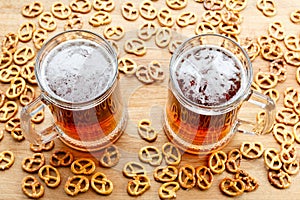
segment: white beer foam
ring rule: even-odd
[[[184,54],[182,56],[179,60],[175,74],[177,80],[180,88],[184,96],[185,96],[194,102],[205,105],[216,105],[224,103],[229,100],[226,96],[230,92],[239,90],[241,86],[241,78],[243,75],[243,70],[240,63],[233,54],[226,50],[213,46],[203,46],[199,47],[194,47]],[[235,84],[239,82],[239,85]]]
[[[77,39],[75,40],[67,41],[58,45],[46,57],[42,64],[42,80],[46,80],[45,84],[46,90],[60,99],[71,102],[84,102],[93,99],[98,96],[109,87],[115,74],[115,70],[111,63],[111,60],[109,56],[100,45],[92,41],[81,39]]]

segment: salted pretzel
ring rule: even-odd
[[[150,84],[154,82],[154,79],[152,79],[149,73],[148,66],[142,65],[138,65],[135,74],[138,80],[145,84]],[[152,132],[151,130],[150,134]]]
[[[89,179],[87,177],[80,175],[74,175],[76,176],[69,177],[66,182],[64,188],[65,192],[69,195],[71,196],[75,196],[79,194],[79,193],[83,193],[88,191],[89,187]]]
[[[65,32],[67,30],[77,29],[81,29],[83,26],[83,20],[81,14],[77,13],[72,13],[68,18],[68,19],[64,27]]]
[[[112,193],[113,189],[113,185],[112,181],[109,180],[106,176],[106,175],[100,172],[96,172],[92,177],[91,180],[91,186],[94,190],[95,191],[99,194],[104,195],[108,195]]]
[[[10,86],[7,90],[6,93],[6,97],[10,99],[14,99],[18,97],[24,92],[26,85],[26,81],[21,77],[15,77],[17,78],[13,78],[10,84]]]
[[[239,12],[245,9],[247,5],[248,1],[246,0],[226,0],[226,1],[225,5],[228,10],[233,10],[231,11]]]
[[[249,159],[255,159],[261,157],[264,151],[264,147],[262,143],[260,142],[243,142],[240,147],[240,150],[243,156]]]
[[[14,117],[18,110],[18,106],[16,102],[15,104],[15,101],[7,101],[0,109],[0,122],[5,122],[12,118],[13,117]]]
[[[159,197],[162,199],[172,199],[176,198],[176,193],[180,188],[180,186],[178,182],[173,181],[171,182],[167,182],[162,184],[159,189]]]
[[[272,88],[276,86],[278,82],[278,76],[277,76],[274,74],[269,72],[265,72],[259,71],[261,72],[257,72],[254,78],[255,79],[255,83],[261,88],[264,89],[268,89]]]
[[[148,0],[143,0],[145,1],[142,1],[139,7],[139,12],[142,17],[146,19],[151,20],[155,19],[157,16],[157,11],[153,4],[153,2]]]
[[[234,149],[232,150],[228,153],[227,160],[225,164],[227,171],[232,172],[230,173],[235,173],[239,170],[241,163],[242,158],[242,154],[239,149]]]
[[[94,9],[98,11],[100,10],[109,12],[113,10],[115,7],[115,1],[113,0],[93,0],[93,4],[92,4]]]
[[[203,5],[206,10],[219,10],[223,9],[223,8],[225,5],[225,0],[204,0]]]
[[[241,170],[241,169],[237,171],[235,175],[235,179],[239,179],[243,181],[245,185],[245,190],[243,191],[247,192],[251,192],[255,190],[259,187],[259,184],[257,180],[251,176],[244,170]]]
[[[244,193],[245,187],[245,185],[243,181],[239,179],[234,179],[227,177],[222,179],[219,186],[221,191],[225,194],[229,196],[235,197],[233,196],[238,196]]]
[[[130,21],[132,21],[136,20],[139,16],[139,12],[137,8],[136,8],[134,3],[127,1],[123,3],[121,9],[122,16],[126,19]]]
[[[4,83],[8,83],[12,81],[12,80],[20,75],[20,71],[21,71],[20,67],[17,65],[11,64],[13,65],[11,65],[7,68],[1,70],[0,73],[0,81]]]
[[[291,51],[295,51],[299,52],[300,50],[300,40],[298,36],[291,34],[287,35],[284,38],[284,43],[288,50],[289,49]]]
[[[195,29],[195,33],[198,35],[201,34],[212,33],[216,33],[216,29],[213,25],[208,22],[201,22],[197,24]]]
[[[196,183],[196,179],[195,174],[196,172],[194,167],[188,164],[186,164],[181,167],[180,167],[178,175],[178,181],[181,187],[185,189],[192,189],[194,187]]]
[[[19,125],[15,127],[11,130],[11,131],[10,133],[13,139],[17,141],[21,141],[25,139],[24,138],[23,130],[22,130],[20,125]]]
[[[89,22],[92,26],[97,27],[101,25],[106,25],[110,23],[111,23],[112,19],[111,15],[107,12],[103,11],[99,11],[95,13],[90,17]]]
[[[59,171],[54,167],[50,165],[45,165],[41,167],[38,172],[39,177],[44,181],[47,186],[53,188],[57,187],[60,183],[61,181],[61,177]]]
[[[209,168],[205,166],[200,166],[196,168],[196,172],[195,172],[197,180],[197,185],[201,190],[205,190],[209,189],[212,185],[214,177],[213,178],[213,174],[210,169],[211,168]]]
[[[112,167],[118,164],[118,163],[120,159],[120,153],[117,147],[118,146],[112,145],[104,149],[104,151],[100,158],[100,162],[101,166],[106,167]]]
[[[92,2],[91,4],[90,0],[72,0],[69,5],[72,11],[81,13],[85,14],[91,11],[92,7]]]
[[[22,169],[27,172],[31,173],[36,172],[45,164],[45,158],[43,154],[39,153],[34,153],[32,156],[24,158],[22,162]]]
[[[293,11],[290,15],[290,20],[294,23],[299,23],[300,21],[300,9]]]
[[[300,53],[298,52],[290,51],[286,51],[284,54],[284,58],[287,63],[294,66],[300,66]]]
[[[155,141],[158,135],[156,131],[155,131],[153,127],[151,127],[151,121],[147,119],[143,119],[139,121],[138,126],[138,132],[141,138],[149,142],[151,142]]]
[[[232,35],[236,35],[240,34],[241,30],[241,26],[237,24],[229,25],[223,22],[221,22],[218,26],[221,33],[226,33]]]
[[[138,34],[137,32],[139,38],[143,40],[149,40],[152,36],[156,34],[157,28],[157,26],[152,22],[147,22],[143,24],[139,27],[138,32]]]
[[[38,144],[40,145],[34,144],[31,143],[30,146],[30,150],[34,152],[36,152],[49,151],[53,149],[55,145],[55,143],[52,139],[52,141],[46,143]]]
[[[283,170],[290,175],[294,175],[298,173],[300,168],[299,160],[297,159],[292,162],[290,163],[284,163],[282,167]]]
[[[57,25],[57,24],[51,12],[44,12],[39,16],[39,20],[38,22],[40,27],[48,31],[54,31],[56,29]]]
[[[118,69],[119,71],[124,73],[128,75],[132,75],[136,73],[137,69],[137,67],[138,67],[136,63],[133,59],[127,57],[123,57],[119,59],[118,64]]]
[[[166,0],[166,2],[167,6],[171,8],[172,9],[177,10],[185,8],[187,6],[188,0]]]
[[[148,69],[150,77],[156,81],[163,81],[165,78],[165,74],[160,63],[160,62],[156,61],[158,60],[155,60],[151,61],[148,65]]]
[[[161,27],[163,28],[159,28],[156,33],[155,38],[155,43],[158,47],[163,48],[168,46],[171,40],[172,36],[172,32],[170,28],[166,27]]]
[[[174,25],[175,21],[174,16],[173,18],[172,13],[170,9],[167,8],[163,8],[159,10],[157,16],[158,21],[161,26],[166,27],[172,27]]]
[[[292,126],[296,124],[299,120],[299,116],[295,113],[293,109],[289,108],[284,108],[278,111],[277,112],[275,118],[277,122],[282,123],[288,125],[292,125]]]
[[[281,144],[280,158],[283,163],[290,163],[295,161],[297,157],[297,152],[296,147],[292,144],[282,143],[284,144]]]
[[[124,37],[125,33],[125,29],[121,26],[107,26],[104,30],[103,34],[106,39],[113,40],[117,40],[115,41],[122,39]]]
[[[13,57],[13,61],[14,59],[15,64],[19,65],[23,65],[27,63],[29,61],[33,59],[35,55],[35,52],[33,48],[32,47],[24,46],[19,48],[18,48],[14,54]]]
[[[288,130],[288,129],[285,125],[280,123],[276,123],[273,128],[273,135],[278,143],[280,144],[285,143],[291,144],[294,143],[294,136],[292,132]]]
[[[150,179],[145,175],[138,175],[133,177],[133,180],[128,181],[127,187],[127,191],[129,195],[133,196],[137,196],[142,194],[146,192],[150,187]]]
[[[2,52],[7,52],[7,51],[11,53],[10,55],[11,55],[16,51],[19,39],[18,34],[12,32],[8,32],[10,33],[7,33],[4,37],[2,41]],[[0,68],[1,70],[1,66],[0,64]]]
[[[138,56],[142,56],[146,54],[147,50],[146,46],[143,40],[141,40],[137,38],[134,38],[126,40],[124,46],[124,50],[128,53],[134,54]]]
[[[32,22],[27,22],[22,24],[21,24],[18,30],[18,36],[20,41],[24,42],[28,42],[33,36],[33,32],[35,31],[36,27],[34,23]]]
[[[286,32],[283,25],[280,21],[275,21],[272,23],[270,23],[268,29],[269,35],[278,40],[283,40],[285,38]]]
[[[293,127],[293,134],[295,138],[295,139],[299,144],[300,142],[300,122],[296,123]]]
[[[179,164],[181,161],[181,154],[178,148],[171,143],[169,141],[162,146],[162,152],[164,156],[165,160],[168,165],[179,165]]]
[[[197,21],[197,15],[195,13],[191,12],[184,12],[182,13],[177,17],[176,22],[180,27],[186,27],[186,26],[195,24]]]
[[[154,178],[156,181],[163,182],[170,182],[175,181],[178,175],[178,169],[176,167],[172,166],[160,166],[156,167],[153,173]]]
[[[4,170],[8,169],[13,165],[15,160],[15,156],[14,156],[13,152],[6,150],[7,151],[2,151],[0,154],[0,170]]]
[[[227,157],[227,156],[225,152],[221,151],[217,151],[209,155],[208,165],[211,171],[215,174],[221,174],[226,168],[225,163],[226,165]]]
[[[33,18],[38,16],[42,13],[44,9],[42,3],[38,1],[35,1],[29,4],[24,5],[22,9],[22,15],[25,17]]]
[[[291,183],[291,178],[289,174],[280,169],[281,170],[276,171],[272,170],[269,170],[268,175],[268,179],[271,184],[272,185],[277,188],[282,189],[284,189],[290,187]]]
[[[269,66],[270,66],[270,72],[276,74],[278,77],[278,81],[281,82],[285,81],[286,79],[287,70],[286,63],[284,60],[285,59],[278,59],[273,61],[272,61]]]
[[[53,3],[51,7],[51,11],[54,16],[55,17],[59,19],[66,19],[70,16],[72,12],[70,8],[70,7],[67,6],[61,2],[57,2]]]
[[[45,42],[48,36],[48,34],[46,30],[42,29],[38,29],[34,31],[33,34],[33,41],[35,48],[39,50],[40,48],[41,50],[41,48]]]
[[[265,15],[269,17],[275,16],[277,12],[276,5],[274,1],[272,0],[258,0],[256,4],[257,8]]]
[[[182,40],[181,40],[173,40],[169,43],[168,48],[169,51],[172,55],[175,51],[183,42]]]
[[[75,174],[85,175],[89,175],[93,173],[95,171],[96,167],[95,162],[93,160],[86,158],[82,158],[75,160],[71,165],[71,171]]]
[[[71,152],[64,150],[56,150],[51,156],[49,161],[51,165],[55,167],[59,167],[61,166],[63,167],[70,166],[73,161],[73,154]]]
[[[123,168],[123,174],[127,177],[131,178],[136,176],[139,175],[146,175],[146,171],[145,167],[141,164],[137,162],[129,162],[125,164]]]
[[[266,149],[265,150],[264,155],[264,159],[265,165],[266,165],[268,169],[277,170],[281,169],[282,165],[281,159],[280,158],[279,151],[277,149],[273,148],[268,148]]]
[[[45,191],[44,187],[38,180],[38,179],[31,175],[27,175],[27,176],[23,178],[22,183],[22,190],[25,195],[31,198],[37,199],[43,196]]]
[[[205,11],[204,11],[202,15],[203,21],[210,23],[213,26],[218,26],[219,24],[222,20],[222,13],[220,11],[216,11],[209,10]]]

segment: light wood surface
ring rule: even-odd
[[[58,140],[55,141],[55,149],[68,149],[74,153],[75,158],[90,157],[97,163],[97,170],[105,173],[115,186],[111,196],[99,196],[91,189],[86,193],[77,195],[76,199],[93,199],[97,198],[118,199],[135,199],[127,194],[126,189],[128,179],[122,175],[122,168],[127,161],[138,161],[138,152],[141,147],[148,145],[153,145],[160,148],[167,140],[162,129],[162,112],[167,98],[168,66],[171,55],[166,48],[162,49],[155,46],[153,37],[147,44],[148,50],[145,56],[141,57],[130,55],[138,64],[146,64],[155,59],[160,61],[166,74],[166,78],[163,82],[159,82],[149,85],[144,85],[133,76],[125,76],[121,74],[120,79],[124,100],[128,107],[129,118],[127,127],[125,132],[116,144],[120,148],[121,158],[117,166],[110,169],[100,167],[98,161],[101,152],[85,153],[72,150],[67,147]],[[268,24],[277,20],[282,22],[287,33],[299,35],[300,25],[292,23],[289,18],[291,12],[300,8],[299,0],[276,1],[277,13],[275,17],[265,17],[256,7],[256,0],[249,0],[246,9],[241,12],[243,18],[242,31],[239,36],[242,40],[247,37],[254,38],[267,33]],[[11,168],[0,172],[0,199],[27,199],[21,189],[21,180],[28,174],[22,170],[21,165],[23,158],[32,155],[27,141],[15,142],[9,134],[6,134],[0,144],[0,151],[9,150],[15,154],[15,162]],[[238,198],[243,199],[299,199],[300,193],[299,187],[300,181],[300,174],[292,176],[292,183],[290,188],[282,190],[274,188],[268,181],[266,168],[262,158],[254,160],[243,159],[241,167],[247,171],[259,181],[259,188],[254,192],[246,193]],[[32,19],[24,18],[21,14],[22,6],[32,1],[10,0],[0,0],[0,41],[7,32],[16,32],[20,24],[27,21],[34,21],[37,25],[37,18]],[[213,186],[208,191],[202,191],[195,187],[188,191],[181,188],[177,193],[177,199],[223,199],[228,198],[221,193],[218,186],[221,179],[227,176],[233,176],[225,171],[223,174],[214,176]],[[147,20],[140,17],[135,21],[126,21],[121,14],[121,4],[125,1],[115,0],[116,8],[111,12],[112,18],[111,25],[122,25],[126,30],[126,36],[117,43],[121,48],[126,39],[136,37],[137,27]],[[230,143],[224,148],[225,152],[237,147],[244,141],[261,141],[265,147],[279,147],[272,134],[261,136],[251,136],[238,133]],[[141,139],[137,132],[137,124],[139,120],[145,118],[151,119],[154,127],[159,133],[157,140],[150,144]],[[68,177],[72,175],[70,168],[59,168],[63,180],[57,189],[46,188],[43,199],[73,199],[64,192],[63,187]],[[280,98],[277,104],[277,109],[283,108],[283,92],[286,87],[300,88],[295,78],[296,67],[288,66],[287,81],[280,83],[275,87],[280,91]],[[159,183],[155,182],[152,175],[153,168],[144,163],[148,170],[151,181],[151,188],[137,199],[159,199],[158,194]],[[182,10],[172,10],[173,15],[177,16],[184,11],[194,11],[198,16],[197,24],[202,20],[203,4],[197,3],[193,0],[189,0],[186,8]],[[183,153],[181,165],[188,163],[195,167],[207,164],[207,158]],[[194,35],[195,24],[181,29],[175,24],[172,29],[177,31],[177,37],[183,39]],[[88,18],[96,11],[92,9],[90,13],[84,15],[84,28],[102,34],[105,26],[93,27],[88,23]],[[269,62],[263,60],[259,57],[253,62],[254,72],[261,70],[267,72]],[[65,21],[56,19],[58,26],[56,30],[50,33],[50,36],[62,31]],[[164,0],[152,1],[157,9],[167,7]],[[49,11],[53,1],[40,0],[44,6],[45,10]],[[0,83],[0,87],[4,92],[9,85]],[[48,162],[52,151],[44,153]],[[252,113],[250,107],[244,106],[244,111]],[[4,124],[0,123],[0,129],[4,129]],[[121,49],[121,56],[127,55]],[[132,1],[137,5],[142,1]],[[68,5],[70,1],[62,1]],[[295,144],[298,150],[300,144]],[[27,45],[33,45],[30,41]],[[20,42],[19,46],[25,45]]]

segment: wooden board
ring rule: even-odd
[[[137,130],[137,124],[140,119],[147,118],[151,120],[155,129],[159,132],[157,141],[151,144],[160,148],[167,140],[162,129],[162,114],[167,95],[168,71],[168,66],[171,55],[167,49],[157,48],[153,38],[147,42],[148,53],[142,57],[127,54],[139,64],[146,64],[155,58],[161,62],[167,78],[163,82],[159,82],[149,85],[144,85],[133,76],[125,76],[121,74],[120,79],[124,100],[128,107],[128,124],[125,132],[116,144],[119,148],[121,153],[121,159],[117,166],[110,169],[100,167],[98,162],[101,152],[83,153],[69,149],[58,140],[55,141],[55,149],[68,149],[74,153],[75,158],[88,157],[93,159],[97,164],[97,171],[104,172],[114,184],[114,189],[112,194],[108,196],[99,196],[91,188],[87,193],[78,195],[76,199],[93,199],[97,198],[118,199],[132,199],[126,192],[126,186],[129,179],[125,178],[122,174],[122,168],[127,161],[138,161],[138,152],[140,148],[150,144],[140,139]],[[291,12],[300,9],[299,0],[276,1],[277,13],[275,17],[266,17],[257,9],[255,0],[249,0],[246,9],[241,12],[243,17],[242,30],[239,36],[242,40],[248,37],[253,38],[268,34],[268,25],[277,20],[282,22],[287,33],[299,35],[300,25],[292,23],[289,18]],[[9,150],[15,154],[15,162],[9,170],[0,171],[1,182],[0,187],[0,199],[22,199],[26,198],[21,189],[21,180],[28,174],[21,169],[21,162],[26,157],[32,155],[27,141],[15,142],[9,134],[6,134],[0,144],[0,151]],[[292,176],[292,183],[290,188],[282,190],[274,188],[268,181],[266,169],[263,158],[253,160],[243,160],[241,167],[247,171],[259,181],[259,188],[254,192],[242,194],[241,199],[298,199],[300,194],[299,186],[300,176],[296,175]],[[37,24],[37,18],[32,19],[24,18],[21,14],[22,6],[32,1],[10,0],[12,1],[0,1],[0,41],[9,32],[16,32],[20,24],[30,20]],[[221,179],[227,176],[233,177],[225,171],[222,175],[215,175],[212,187],[206,191],[201,191],[196,187],[188,191],[182,189],[177,192],[178,199],[223,199],[227,198],[220,191],[218,186]],[[126,30],[126,36],[117,43],[121,48],[126,39],[136,37],[137,27],[147,20],[140,17],[135,21],[126,21],[121,14],[121,4],[125,1],[115,0],[115,9],[111,12],[112,18],[111,25],[122,25]],[[244,141],[261,141],[265,147],[279,147],[272,134],[261,136],[253,136],[238,133],[230,143],[224,148],[225,152],[238,147]],[[43,199],[67,199],[71,198],[64,192],[63,187],[68,177],[72,175],[70,168],[60,168],[62,179],[61,185],[55,189],[46,188]],[[295,78],[296,67],[288,66],[287,79],[283,83],[279,83],[276,87],[280,92],[280,98],[276,105],[279,111],[283,106],[283,91],[288,87],[300,88]],[[151,188],[138,199],[158,199],[158,189],[161,184],[154,181],[152,174],[153,168],[144,163],[148,170],[151,181]],[[186,8],[182,10],[172,10],[172,15],[177,16],[184,11],[194,11],[198,17],[197,24],[201,21],[201,17],[204,11],[203,4],[190,0]],[[207,164],[207,158],[183,153],[181,165],[188,163],[195,167]],[[181,29],[175,24],[172,29],[177,32],[178,39],[184,39],[194,35],[195,24]],[[88,23],[88,19],[96,11],[92,9],[90,13],[84,15],[84,28],[102,34],[105,26],[93,27]],[[268,71],[269,62],[263,60],[259,57],[253,62],[254,72],[260,71]],[[58,26],[54,32],[49,33],[50,37],[63,30],[65,20],[57,20]],[[157,9],[167,6],[164,0],[152,1]],[[50,10],[53,1],[40,0],[43,4],[46,11]],[[44,153],[49,164],[49,157],[54,150]],[[5,91],[9,85],[0,83],[1,90]],[[243,111],[251,113],[252,108],[245,106]],[[142,1],[132,0],[137,6]],[[121,49],[121,56],[127,55]],[[5,129],[2,122],[0,129]],[[300,144],[295,144],[298,150]],[[65,0],[63,2],[67,4],[70,2]],[[30,41],[27,45],[33,45]],[[25,45],[19,42],[19,46]],[[157,20],[152,20],[157,24]]]

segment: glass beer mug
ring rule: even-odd
[[[41,93],[39,97],[22,109],[21,116],[21,126],[24,132],[25,138],[34,144],[46,143],[58,137],[66,144],[75,149],[85,151],[92,151],[104,148],[116,141],[122,134],[126,125],[127,112],[122,100],[119,86],[117,57],[114,50],[105,39],[98,35],[89,31],[77,30],[72,30],[58,34],[45,43],[37,55],[35,66],[35,74]],[[44,120],[40,123],[33,119],[39,115],[45,115]]]
[[[224,36],[216,34],[203,34],[191,38],[184,42],[174,53],[170,62],[170,75],[168,95],[164,117],[164,127],[167,137],[180,148],[187,152],[194,154],[205,154],[219,149],[226,145],[237,131],[241,131],[253,134],[263,134],[269,131],[273,124],[275,113],[275,105],[272,99],[251,89],[253,74],[251,62],[245,50],[238,44],[234,41]],[[241,106],[246,101],[261,108],[264,113],[264,119],[258,122],[247,122],[240,120],[238,116]],[[248,130],[240,130],[246,123],[256,128],[256,131]]]

